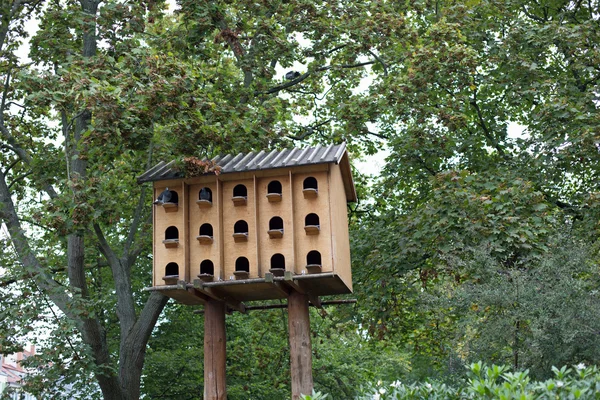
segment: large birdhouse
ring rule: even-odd
[[[300,149],[265,151],[217,157],[210,161],[218,172],[189,177],[175,169],[175,163],[160,163],[140,176],[138,182],[153,182],[155,195],[153,219],[153,249],[154,257],[153,282],[154,290],[159,290],[185,304],[201,304],[207,298],[222,300],[234,305],[244,301],[285,298],[287,288],[294,287],[315,296],[350,293],[352,286],[347,211],[346,203],[357,201],[345,144]]]

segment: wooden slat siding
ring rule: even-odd
[[[219,247],[219,258],[218,262],[219,278],[225,280],[224,261],[224,236],[223,213],[223,202],[224,200],[223,185],[217,176],[216,181],[218,197],[218,210],[219,216],[218,221],[217,234],[219,235],[219,239],[218,243]]]
[[[295,230],[296,238],[295,242],[296,250],[296,266],[295,273],[301,274],[306,265],[306,257],[309,251],[316,250],[321,252],[323,272],[328,272],[332,271],[331,257],[331,232],[329,198],[328,193],[329,191],[328,172],[322,171],[320,172],[294,174],[294,178],[295,206],[294,210],[295,216]],[[305,223],[305,216],[310,213],[314,213],[319,216],[320,224],[320,230],[318,235],[307,235],[304,229]],[[302,193],[303,187],[303,180],[310,176],[314,177],[318,183],[318,196],[310,199],[305,199]]]
[[[334,203],[335,199],[335,195],[331,192],[336,189],[332,184],[332,171],[335,166],[331,166],[327,177],[329,192],[329,200],[328,205],[329,213],[328,217],[331,229],[331,233],[330,234],[331,238],[330,243],[330,248],[332,271],[336,272],[336,259],[334,242],[334,238],[336,227],[334,224],[333,209],[340,204]]]
[[[350,250],[348,225],[347,206],[347,198],[344,190],[344,184],[340,165],[332,165],[330,172],[330,204],[331,210],[332,232],[331,240],[332,246],[332,255],[335,263],[334,270],[352,292],[352,280]]]
[[[180,279],[185,278],[185,241],[182,236],[184,234],[183,205],[185,201],[182,189],[183,184],[180,180],[177,184],[169,186],[170,190],[174,190],[178,193],[179,201],[179,205],[176,212],[166,212],[162,206],[152,205],[156,216],[154,223],[154,266],[155,284],[160,285],[165,283],[162,279],[165,274],[165,266],[170,262],[178,263]],[[176,248],[166,248],[162,241],[164,238],[166,227],[173,226],[177,227],[179,234],[179,246]],[[155,188],[155,199],[167,187],[162,185]]]
[[[153,239],[153,253],[152,251],[153,257],[153,267],[152,282],[152,286],[157,286],[164,283],[164,282],[158,280],[157,275],[158,268],[157,263],[157,234],[156,221],[157,219],[156,206],[152,205],[152,217]],[[153,195],[152,202],[157,198],[156,182],[153,185]]]
[[[258,192],[257,179],[255,175],[253,176],[254,196],[254,226],[255,228],[254,235],[256,239],[256,255],[255,262],[257,274],[258,277],[263,277],[260,256],[260,250],[261,234],[259,231],[259,205]]]
[[[230,181],[223,182],[223,223],[224,267],[225,274],[224,279],[229,280],[235,270],[235,262],[238,257],[246,257],[250,265],[250,278],[258,277],[256,267],[256,232],[254,210],[255,197],[254,192],[254,182],[251,176],[250,180]],[[233,232],[234,224],[239,220],[244,220],[248,225],[248,241],[244,242],[234,243]],[[232,201],[233,189],[237,184],[242,184],[246,186],[247,192],[247,201],[246,205],[240,206],[234,206]]]
[[[200,264],[203,260],[208,259],[212,261],[215,268],[214,275],[214,279],[221,277],[219,268],[220,262],[220,248],[221,244],[220,231],[220,224],[218,183],[213,177],[213,181],[190,185],[188,189],[189,209],[189,236],[190,272],[190,278],[192,282],[200,272]],[[210,224],[213,228],[213,243],[209,245],[200,244],[197,239],[200,226],[205,223]],[[199,197],[199,191],[205,187],[209,188],[212,193],[212,207],[200,208],[196,203]]]
[[[294,214],[296,210],[294,191],[294,181],[295,177],[292,173],[292,169],[289,172],[290,204],[291,203],[290,223],[291,225],[292,255],[289,262],[286,261],[286,266],[285,270],[294,272],[296,264],[296,237],[295,222],[294,224],[295,218]]]
[[[344,184],[343,188],[346,194],[346,198],[347,202],[357,202],[357,197],[356,192],[352,177],[352,172],[347,152],[344,152],[340,161],[337,165],[339,165],[342,177]]]
[[[292,243],[293,235],[291,231],[291,222],[293,218],[293,210],[289,190],[290,184],[288,171],[281,171],[283,175],[271,177],[264,177],[257,180],[257,185],[259,209],[259,234],[261,242],[260,249],[261,254],[260,257],[263,275],[270,269],[270,261],[273,254],[279,253],[284,256],[287,264],[293,258],[292,251]],[[275,239],[271,239],[268,234],[270,219],[276,216],[282,218],[284,226],[284,232],[283,237]],[[281,201],[277,202],[270,202],[266,196],[268,191],[268,184],[274,180],[280,181],[282,188],[282,194]]]
[[[189,215],[189,208],[191,205],[189,199],[189,186],[182,182],[180,187],[182,194],[179,206],[183,208],[181,215],[182,219],[181,223],[182,231],[180,234],[180,245],[184,245],[184,265],[183,267],[184,273],[183,277],[179,277],[188,283],[192,281],[190,273],[190,260],[189,237],[189,226],[190,222]]]

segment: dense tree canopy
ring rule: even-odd
[[[347,378],[358,371],[364,380],[381,378],[375,358],[394,364],[393,372],[407,377],[450,376],[468,362],[481,358],[528,367],[540,377],[550,373],[548,366],[557,363],[597,363],[598,301],[599,141],[600,7],[597,1],[472,0],[375,1],[178,1],[175,14],[166,13],[164,1],[90,0],[0,0],[0,215],[8,233],[4,236],[0,344],[6,353],[18,347],[27,335],[45,325],[51,334],[38,337],[45,372],[32,381],[32,391],[59,396],[50,382],[72,383],[110,399],[138,398],[147,343],[167,298],[140,290],[150,282],[149,190],[134,183],[137,176],[157,160],[305,144],[347,141],[354,157],[373,154],[386,145],[390,154],[380,177],[369,184],[357,173],[362,202],[350,207],[355,288],[360,302],[356,308],[334,310],[314,329],[329,339],[313,350],[327,355],[317,386],[346,397],[354,393]],[[254,359],[231,348],[231,395],[279,396],[287,393],[283,315],[272,312],[230,317],[228,331],[251,338],[257,349]],[[192,358],[201,360],[197,336],[186,335],[175,306],[170,306],[153,338],[143,390],[154,397],[176,396],[184,388],[199,397],[198,365],[185,364]],[[178,387],[167,387],[169,355],[163,349],[187,355],[172,373],[191,371]],[[355,343],[360,352],[334,351],[340,343]],[[252,366],[249,377],[239,376],[238,364]],[[29,46],[28,58],[18,56],[25,43]],[[268,386],[261,374],[274,375]]]
[[[417,37],[408,45],[397,75],[385,82],[394,94],[389,97],[389,119],[379,125],[388,134],[391,153],[379,184],[374,187],[376,201],[367,218],[361,218],[356,227],[355,263],[362,281],[374,283],[363,302],[375,301],[366,311],[380,310],[371,330],[387,337],[392,330],[413,347],[414,354],[453,369],[453,360],[488,359],[528,367],[541,375],[549,374],[548,365],[567,362],[597,363],[599,354],[582,349],[594,347],[597,319],[586,317],[586,301],[597,305],[597,197],[599,144],[598,137],[598,12],[596,2],[573,2],[479,1],[462,3],[438,2],[415,7],[413,26]],[[518,124],[522,131],[511,136],[509,126]],[[573,341],[588,344],[579,349],[571,348]],[[561,350],[551,351],[550,342]]]

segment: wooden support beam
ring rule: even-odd
[[[310,292],[307,292],[307,295],[309,300],[311,304],[317,308],[321,309],[323,308],[321,300],[319,297],[315,295]]]
[[[292,399],[299,400],[302,394],[311,395],[313,388],[312,363],[312,355],[310,331],[309,304],[307,295],[292,290],[288,298],[288,319],[290,347]]]
[[[291,271],[285,271],[284,276],[284,281],[286,285],[287,285],[299,293],[307,295],[311,304],[320,309],[322,308],[321,301],[318,296],[315,295],[305,288],[302,282],[295,280],[294,277],[295,277]]]
[[[204,295],[209,297],[214,300],[223,302],[230,308],[245,314],[245,309],[246,307],[244,303],[220,294],[216,292],[211,288],[204,285],[202,280],[198,279],[195,279],[191,287],[195,290]]]
[[[187,292],[198,298],[202,301],[205,302],[209,300],[211,298],[202,293],[194,289],[186,288]]]
[[[204,345],[204,400],[224,400],[227,398],[226,385],[226,347],[225,314],[226,307],[223,302],[211,299],[204,306],[205,313]]]
[[[284,276],[284,283],[293,289],[297,292],[302,294],[306,294],[303,288],[294,280],[294,276],[292,272],[290,271],[285,271]]]
[[[267,304],[269,305],[247,306],[245,308],[246,312],[256,310],[277,309],[288,308],[288,304]],[[321,301],[322,306],[334,305],[349,304],[353,304],[357,302],[357,299],[342,299],[340,300],[329,300]],[[200,309],[193,312],[199,314],[203,314],[204,310]],[[314,307],[313,303],[309,305]]]
[[[274,275],[271,273],[265,273],[265,282],[270,283],[271,283],[276,290],[282,295],[285,297],[288,297],[290,291],[289,288],[279,282],[274,281]]]

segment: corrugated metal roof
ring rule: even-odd
[[[240,153],[234,156],[232,155],[218,156],[212,159],[215,164],[221,168],[220,174],[244,172],[268,169],[291,167],[329,163],[339,163],[345,152],[345,143],[338,145],[331,145],[324,147],[319,145],[315,147],[286,149],[279,151],[275,150],[268,152],[264,151],[247,153]],[[183,176],[173,168],[175,161],[168,162],[170,163],[161,162],[138,177],[138,183],[182,178]]]

